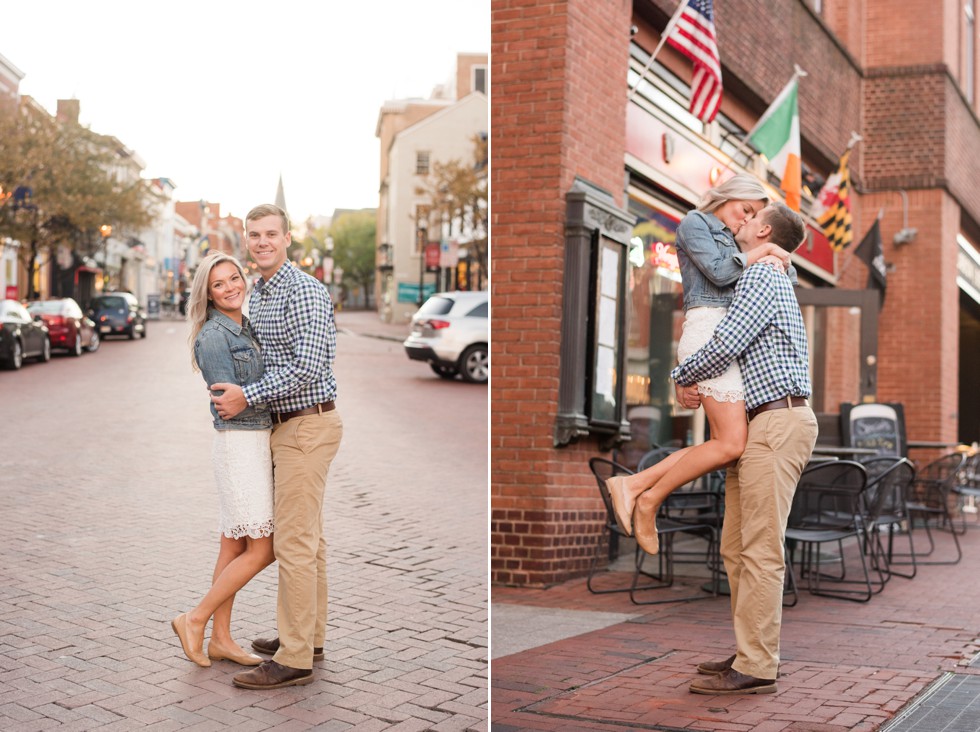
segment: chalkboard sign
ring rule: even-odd
[[[841,427],[843,442],[846,446],[875,449],[879,456],[904,456],[907,450],[906,445],[904,412],[901,404],[887,403],[858,404],[842,403],[841,408]]]

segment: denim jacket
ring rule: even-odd
[[[714,214],[693,210],[684,217],[677,228],[675,246],[682,276],[684,311],[696,307],[730,307],[733,297],[735,284],[746,268],[747,256],[740,251],[730,230]],[[786,273],[794,285],[798,282],[795,268],[791,266]]]
[[[207,385],[221,382],[237,384],[243,386],[256,381],[262,376],[264,369],[259,345],[253,336],[249,322],[244,316],[242,325],[214,309],[209,309],[208,318],[194,342],[194,355]],[[214,422],[214,428],[218,430],[255,430],[271,428],[271,416],[268,404],[257,404],[249,406],[234,418],[225,421],[218,414],[212,402],[210,407]]]

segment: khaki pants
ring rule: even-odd
[[[291,668],[312,669],[313,648],[324,645],[327,613],[326,544],[322,529],[322,511],[328,469],[339,448],[343,431],[341,417],[336,409],[328,412],[294,418],[273,427],[271,439],[275,482],[274,509],[275,528],[274,551],[279,564],[277,619],[280,647],[273,660]]]
[[[738,672],[765,679],[776,679],[778,669],[782,602],[785,570],[784,539],[789,512],[800,474],[809,460],[818,432],[816,419],[810,407],[796,407],[763,412],[750,421],[746,448],[736,467],[727,470],[725,508],[721,549],[731,589],[731,605],[736,642],[736,658],[732,666]]]

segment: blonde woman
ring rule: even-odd
[[[732,302],[735,283],[749,265],[761,261],[781,267],[795,279],[795,272],[789,264],[789,253],[775,244],[765,244],[743,254],[734,240],[740,228],[768,204],[768,194],[756,178],[740,174],[707,191],[697,208],[683,218],[677,230],[676,246],[682,279],[685,322],[677,350],[680,363],[707,343]],[[617,476],[607,481],[619,526],[628,533],[635,532],[637,541],[648,553],[655,554],[660,549],[654,520],[659,507],[671,492],[691,481],[737,460],[746,447],[747,425],[742,377],[736,361],[730,368],[721,376],[698,383],[698,389],[710,428],[710,439],[699,445],[681,449],[650,468],[631,476]]]
[[[211,410],[215,432],[212,455],[220,505],[220,547],[210,590],[196,607],[171,621],[186,656],[200,666],[211,666],[211,660],[229,660],[249,667],[262,663],[261,657],[245,652],[231,637],[230,622],[235,593],[273,561],[273,474],[270,445],[271,417],[267,405],[252,405],[232,419],[221,419],[212,403]],[[191,322],[192,368],[200,370],[207,385],[222,382],[244,385],[260,380],[264,370],[261,352],[242,309],[248,284],[241,263],[227,254],[214,252],[202,259],[194,278],[188,303],[188,318]],[[205,627],[213,616],[212,635],[205,655],[203,648]]]

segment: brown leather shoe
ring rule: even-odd
[[[281,665],[274,661],[268,660],[253,670],[237,674],[233,678],[234,685],[242,688],[259,690],[280,688],[295,685],[305,685],[313,682],[313,673],[311,669],[296,669]]]
[[[733,655],[724,661],[709,661],[703,662],[697,666],[697,673],[709,675],[718,675],[731,668],[737,655]]]
[[[690,692],[698,694],[719,695],[733,695],[752,694],[775,693],[777,689],[775,680],[758,678],[741,673],[732,668],[730,668],[717,675],[713,675],[703,679],[698,679],[692,682],[689,688]]]
[[[252,642],[252,648],[257,651],[269,655],[274,655],[278,650],[280,646],[279,637],[269,639],[263,638],[257,639]],[[324,657],[323,647],[314,647],[313,652],[313,661],[322,661]]]

